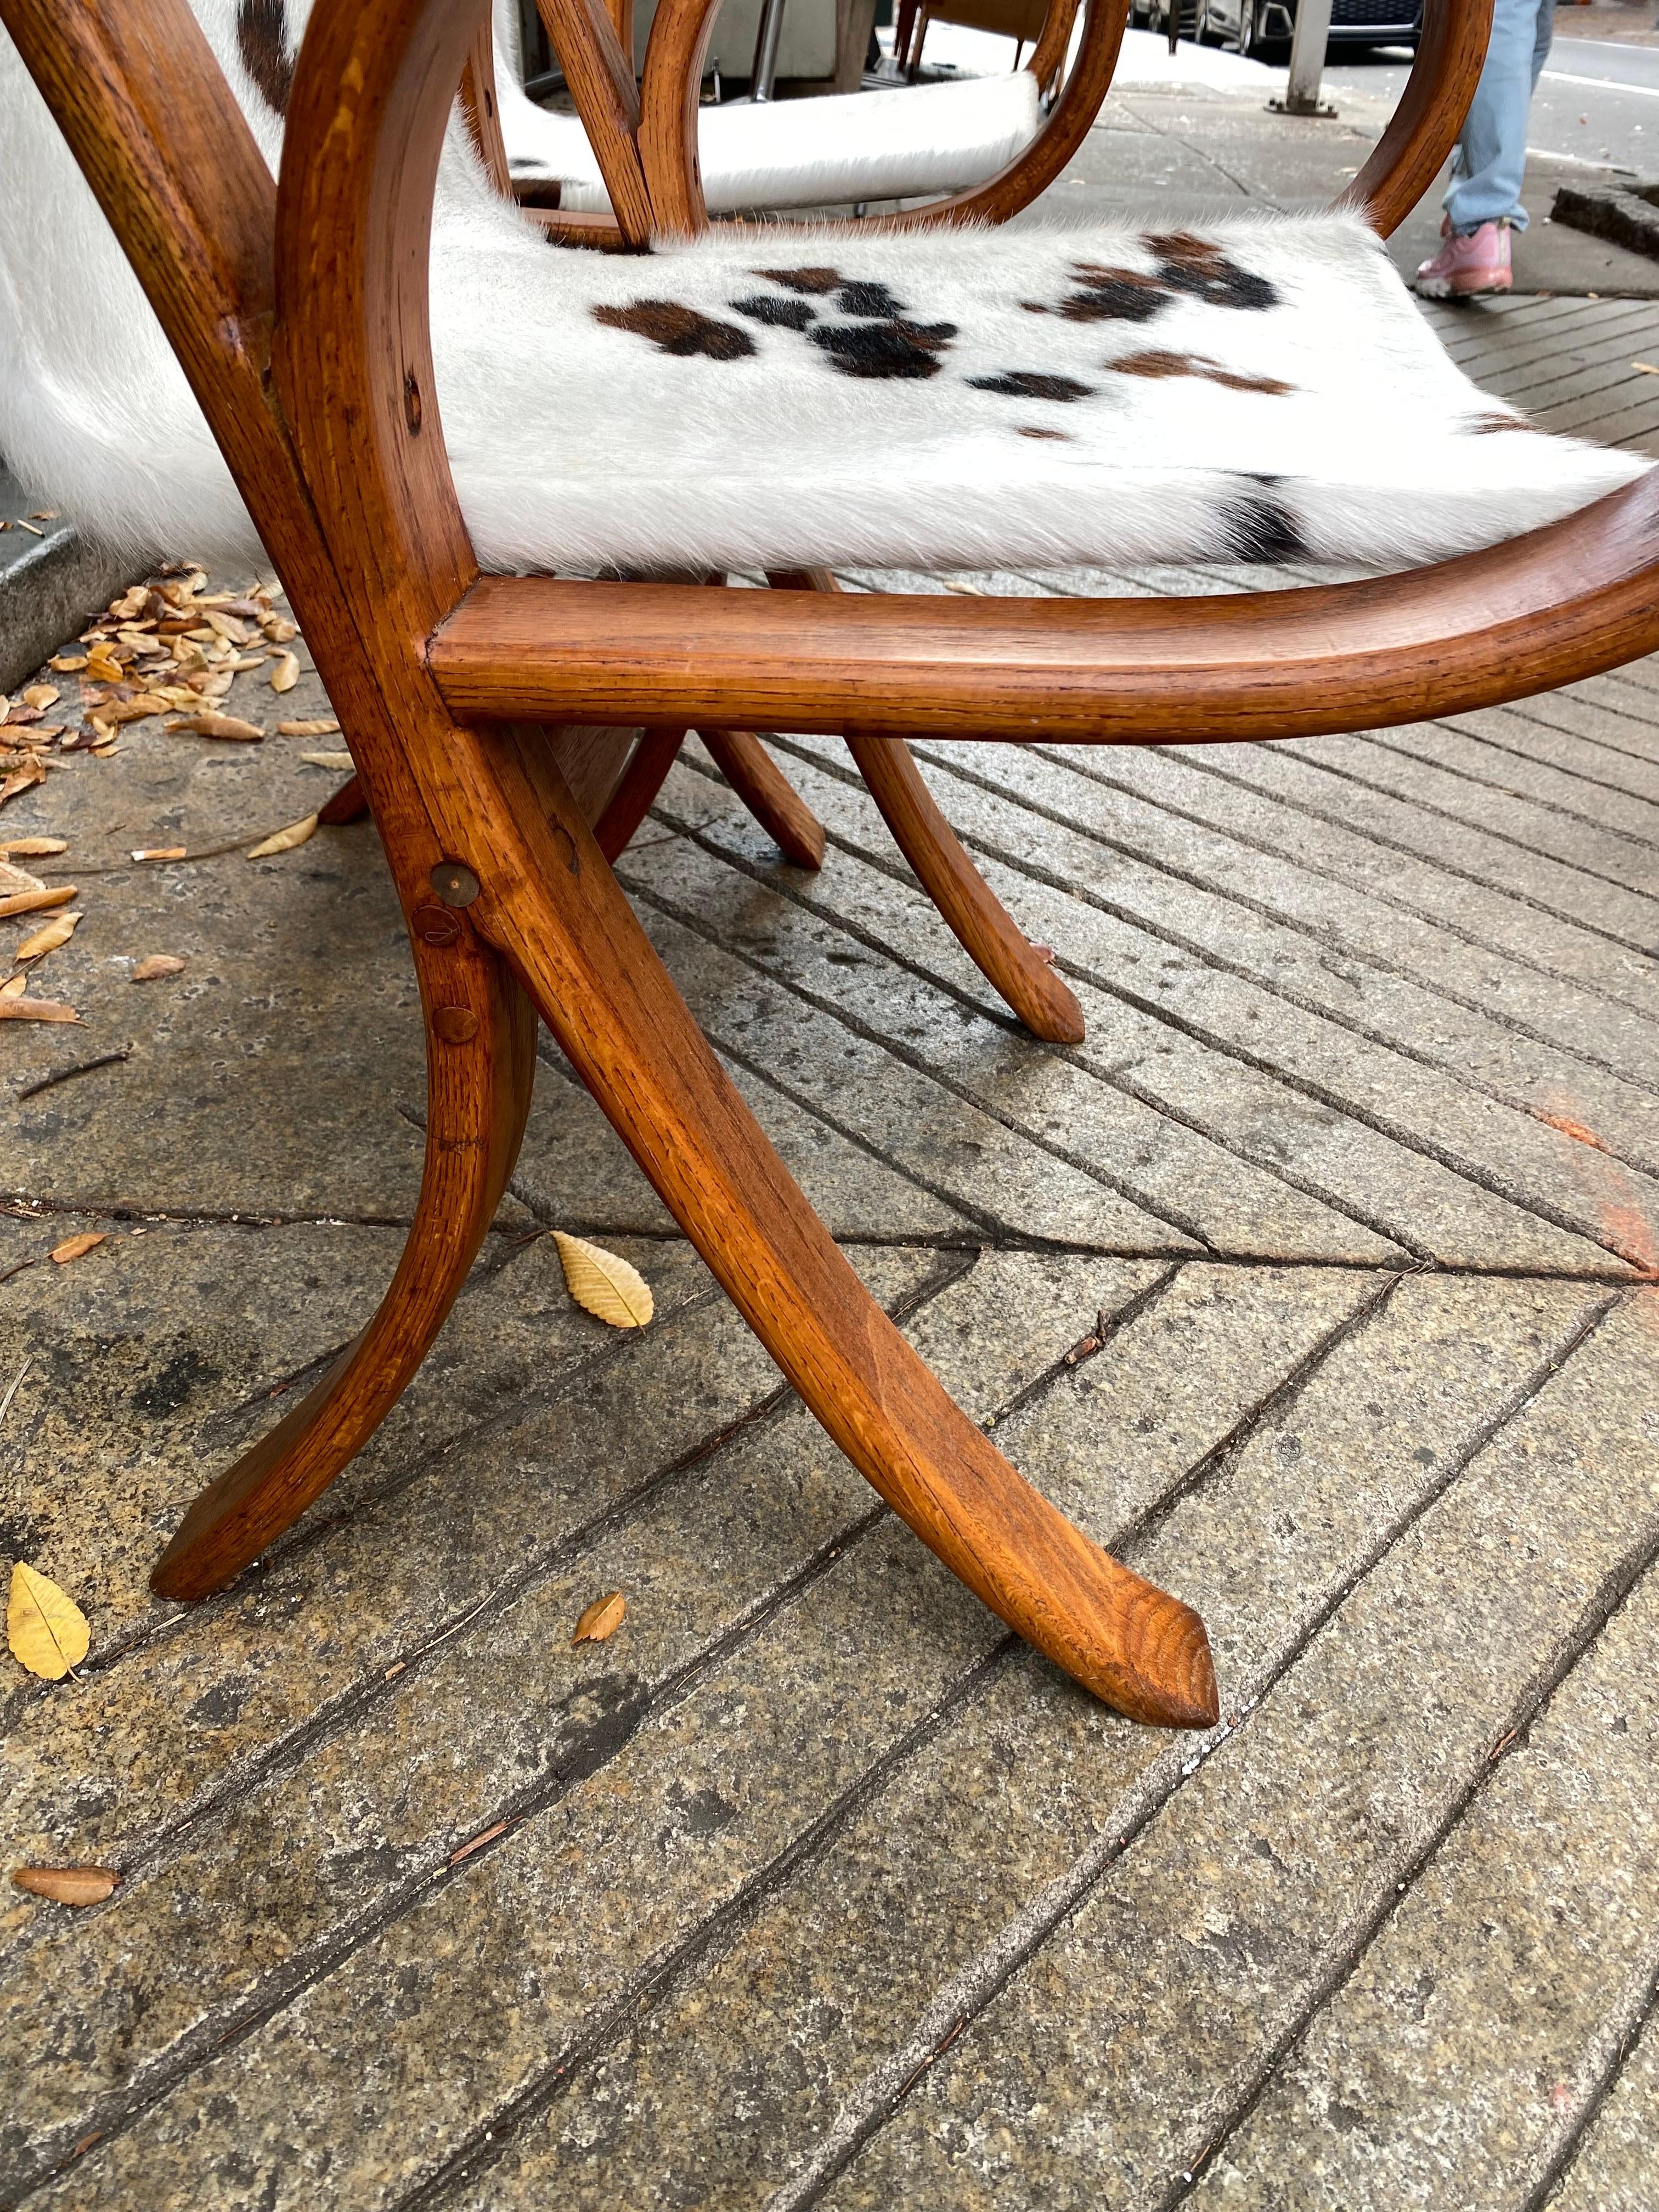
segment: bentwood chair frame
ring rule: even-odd
[[[1211,601],[1043,601],[866,597],[479,575],[456,499],[434,397],[426,273],[434,178],[453,94],[487,0],[324,0],[298,57],[279,183],[274,184],[183,0],[0,0],[4,20],[145,285],[291,597],[363,776],[410,930],[429,1056],[426,1173],[405,1255],[375,1318],[307,1399],[196,1501],[155,1574],[159,1592],[187,1600],[223,1585],[298,1516],[375,1429],[429,1346],[478,1249],[512,1167],[528,1112],[538,1011],[684,1230],[828,1432],[891,1504],[981,1599],[1088,1688],[1133,1717],[1201,1727],[1218,1712],[1207,1644],[1197,1615],[1109,1558],[1027,1486],[951,1400],[866,1292],[731,1085],[649,945],[592,835],[640,728],[751,726],[1022,742],[1133,743],[1275,738],[1389,723],[1491,704],[1615,665],[1659,645],[1659,486],[1651,477],[1564,522],[1483,553],[1382,580]],[[1454,0],[1431,23],[1404,108],[1359,183],[1409,205],[1440,164],[1484,44],[1482,0]],[[1450,52],[1454,109],[1442,112],[1433,64]]]

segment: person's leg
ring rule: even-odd
[[[1468,237],[1488,222],[1504,222],[1523,230],[1528,218],[1520,203],[1531,93],[1549,48],[1554,0],[1496,0],[1487,55],[1454,159],[1452,180],[1443,200],[1451,233]]]

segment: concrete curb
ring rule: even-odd
[[[36,671],[47,656],[84,627],[89,611],[101,609],[136,576],[132,562],[89,538],[70,523],[56,518],[26,527],[15,526],[0,532],[0,691],[10,690]],[[0,461],[0,519],[15,525],[28,517],[32,507],[24,491]]]

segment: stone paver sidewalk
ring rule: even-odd
[[[394,1266],[418,1181],[424,1095],[413,975],[372,828],[337,830],[257,862],[245,848],[331,790],[328,735],[226,745],[135,722],[108,757],[71,755],[0,813],[0,839],[59,835],[85,919],[33,986],[77,1006],[80,1025],[0,1027],[8,1123],[0,1276],[0,1548],[57,1577],[91,1616],[93,1654],[76,1682],[0,1678],[5,1863],[99,1861],[123,1875],[108,1904],[76,1914],[14,1894],[0,1913],[0,2201],[60,2212],[907,2209],[1491,2207],[1650,2212],[1659,1960],[1659,663],[1518,706],[1368,737],[1166,752],[926,746],[933,787],[1025,928],[1053,946],[1089,1018],[1086,1043],[1058,1052],[1017,1030],[919,895],[836,744],[785,736],[777,754],[831,832],[821,876],[786,868],[693,745],[620,872],[690,1005],[855,1265],[1009,1456],[1086,1528],[1205,1611],[1223,1685],[1224,1724],[1200,1739],[1127,1726],[1006,1635],[891,1518],[792,1399],[550,1044],[513,1189],[440,1346],[385,1429],[320,1504],[234,1590],[189,1613],[150,1601],[144,1577],[185,1500],[283,1411],[362,1323]],[[1523,299],[1442,317],[1454,349],[1491,387],[1600,436],[1650,441],[1656,307]],[[599,1235],[652,1280],[657,1320],[619,1336],[570,1306],[547,1229]],[[848,578],[855,589],[1173,591],[1189,577]],[[229,707],[264,726],[327,713],[312,674],[280,702],[250,669]],[[578,1614],[611,1588],[629,1607],[611,1642],[572,1647]],[[173,980],[135,985],[133,963],[159,951],[186,963]],[[46,1255],[82,1227],[107,1240],[66,1267]]]

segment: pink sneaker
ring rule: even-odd
[[[1437,255],[1419,266],[1414,289],[1423,296],[1438,299],[1465,297],[1510,290],[1512,283],[1510,230],[1506,222],[1489,222],[1468,236],[1449,235]]]

